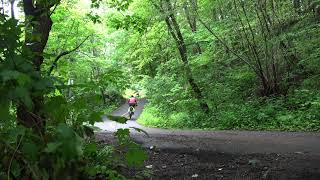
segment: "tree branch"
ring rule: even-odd
[[[55,59],[48,72],[48,76],[50,76],[53,70],[57,65],[57,63],[60,58],[73,52],[80,48],[90,36],[87,36],[83,41],[74,48],[72,50],[66,51],[63,52],[58,55]]]
[[[55,11],[59,4],[55,4],[53,9],[50,13],[49,16],[51,16]]]
[[[227,45],[227,43],[220,38],[204,21],[201,20],[203,19],[197,18],[202,25],[219,41],[223,46],[235,56],[239,59],[245,63],[256,72],[256,68],[245,59],[242,57],[231,48]]]
[[[2,6],[0,8],[1,12],[2,10],[1,14],[5,14],[4,9],[4,0],[1,0],[1,4]]]

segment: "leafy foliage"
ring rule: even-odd
[[[304,105],[312,100],[312,104],[317,104],[319,96],[318,48],[319,44],[319,15],[310,9],[314,5],[306,1],[299,1],[298,5],[290,1],[264,1],[266,2],[232,0],[228,1],[187,0],[169,1],[145,1],[137,0],[132,2],[128,9],[123,13],[138,15],[140,19],[148,19],[146,31],[142,34],[126,27],[132,27],[129,22],[116,23],[110,18],[110,24],[117,28],[112,31],[110,40],[117,48],[111,58],[118,59],[120,55],[123,60],[131,65],[135,80],[140,82],[149,100],[149,104],[139,120],[142,124],[156,127],[233,129],[268,130],[296,130],[319,131],[319,125],[318,116],[314,105]],[[186,64],[180,61],[181,51],[180,46],[186,45],[186,55],[188,59],[192,77],[199,87],[203,99],[197,97],[189,76],[185,73]],[[197,106],[204,101],[209,105],[210,112],[204,112]],[[177,27],[180,31],[184,42],[179,45]],[[117,19],[123,15],[111,12],[108,16]],[[178,25],[173,24],[175,18]],[[172,31],[176,34],[171,37]]]
[[[102,146],[93,140],[94,130],[88,125],[93,125],[123,101],[122,95],[126,89],[141,91],[148,97],[149,103],[139,121],[144,124],[158,127],[266,130],[294,130],[319,131],[320,124],[319,63],[319,46],[320,38],[319,25],[320,13],[318,1],[297,1],[285,0],[281,1],[199,0],[94,0],[90,2],[82,0],[55,1],[23,1],[19,6],[24,12],[24,20],[15,18],[13,11],[9,17],[5,6],[0,8],[0,146],[0,179],[104,179],[126,179],[119,172],[118,166],[139,166],[147,158],[139,145],[130,140],[129,129],[121,129],[116,134],[120,147]],[[117,117],[109,118],[122,123],[126,119]],[[8,4],[6,0],[1,6]]]
[[[141,164],[146,157],[140,146],[130,141],[128,136],[122,144],[124,150],[128,146],[126,154],[115,154],[116,150],[111,145],[102,146],[95,142],[94,131],[89,125],[102,120],[102,116],[111,111],[123,101],[121,93],[128,85],[121,65],[115,61],[106,61],[105,52],[109,50],[105,43],[105,31],[96,30],[97,25],[90,21],[90,17],[79,11],[78,7],[83,5],[83,1],[79,2],[71,0],[62,2],[56,1],[52,4],[40,4],[45,2],[35,1],[36,5],[32,4],[33,8],[44,7],[52,7],[53,12],[44,12],[40,18],[26,16],[26,23],[11,17],[0,11],[0,91],[1,95],[0,104],[0,150],[0,179],[95,179],[99,178],[118,179],[127,179],[118,172],[117,164],[131,165]],[[49,26],[50,36],[45,39],[45,29]],[[43,23],[53,19],[53,26]],[[21,6],[29,6],[27,0]],[[38,44],[44,45],[45,49],[43,51]],[[25,14],[29,13],[25,7]],[[90,8],[83,8],[84,12]],[[40,31],[36,26],[41,26]]]

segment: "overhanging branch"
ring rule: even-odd
[[[87,36],[83,41],[74,48],[72,50],[66,51],[63,52],[58,55],[55,59],[48,72],[48,76],[50,76],[53,70],[57,65],[57,61],[58,62],[60,58],[73,52],[80,48],[90,36]]]
[[[50,16],[54,13],[57,8],[59,4],[55,4],[53,9],[50,13],[49,16]]]
[[[252,64],[242,57],[237,53],[230,47],[228,46],[226,42],[215,33],[203,20],[198,17],[199,18],[197,18],[202,25],[219,41],[225,48],[240,60],[244,62],[245,63],[256,72],[257,72],[257,70]]]

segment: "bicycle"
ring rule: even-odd
[[[135,106],[129,106],[128,112],[129,118],[129,120],[131,120],[133,115],[134,115],[135,108],[133,107]]]

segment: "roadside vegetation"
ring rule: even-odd
[[[15,0],[5,1],[0,4],[0,147],[0,179],[34,179],[38,180],[53,179],[125,179],[125,174],[122,173],[121,168],[141,165],[146,157],[140,146],[129,140],[129,130],[119,130],[115,135],[118,140],[118,144],[101,144],[95,138],[91,125],[102,120],[103,115],[110,113],[123,102],[122,94],[129,84],[129,78],[125,71],[126,66],[121,62],[107,57],[112,52],[111,45],[106,44],[108,31],[102,24],[97,24],[98,2],[70,0],[63,1],[57,0]],[[119,7],[115,0],[100,5],[106,7]]]
[[[128,129],[121,129],[114,135],[118,139],[117,143],[100,144],[94,136],[94,131],[91,126],[115,109],[123,100],[123,95],[128,96],[137,92],[148,99],[148,104],[139,121],[143,125],[167,128],[195,128],[302,131],[319,131],[320,127],[320,0],[298,0],[264,1],[214,0],[16,0],[2,0],[0,4],[0,173],[0,179],[103,179],[148,178],[149,172],[139,168],[147,158],[146,154],[138,144],[130,141]],[[127,174],[132,167],[142,171],[135,174]],[[125,121],[125,118],[114,118],[115,121]]]
[[[128,61],[134,64],[135,72],[140,75],[141,82],[146,90],[149,104],[139,120],[142,125],[166,128],[202,128],[225,129],[305,131],[319,131],[320,124],[319,57],[320,34],[319,27],[319,1],[249,1],[225,0],[221,1],[191,0],[189,1],[155,1],[148,3],[144,1],[135,1],[136,5],[130,9],[132,13],[144,19],[147,27],[146,33],[140,34],[130,31],[123,37],[129,37],[131,43],[123,43],[118,40],[119,46],[126,51]]]

